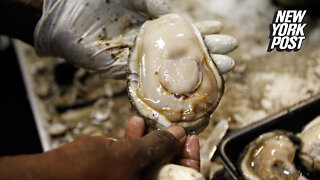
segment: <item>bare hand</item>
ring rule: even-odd
[[[128,179],[151,179],[156,173],[160,167],[169,162],[175,161],[179,164],[187,166],[199,170],[199,146],[197,137],[186,137],[184,129],[178,126],[172,126],[163,130],[156,130],[151,132],[144,136],[145,126],[144,122],[141,118],[133,117],[129,122],[126,131],[126,138],[121,140],[116,140],[104,137],[84,137],[55,149],[44,153],[32,155],[25,155],[9,157],[0,157],[0,179],[111,179],[119,179],[123,180]]]
[[[173,162],[177,164],[192,168],[198,171],[199,171],[200,167],[200,152],[199,141],[198,136],[195,135],[191,136],[187,136],[184,144],[181,150],[176,156]],[[144,136],[146,127],[144,121],[139,117],[135,116],[130,119],[126,128],[126,139],[129,139],[133,140],[138,139]],[[176,125],[175,127],[171,127],[166,130],[170,130],[170,128],[176,128]],[[150,128],[148,131],[151,132]]]

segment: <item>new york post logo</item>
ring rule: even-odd
[[[270,26],[270,34],[269,38],[270,40],[269,45],[267,51],[271,52],[275,47],[277,51],[296,51],[300,50],[301,47],[304,39],[305,39],[304,30],[306,23],[302,23],[304,17],[306,13],[306,10],[278,10],[275,14],[272,25],[271,23]]]

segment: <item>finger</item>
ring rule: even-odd
[[[200,149],[198,136],[194,135],[192,136],[188,136],[185,144],[182,150],[180,159],[179,159],[177,163],[180,165],[181,165],[192,168],[198,171],[200,170]]]
[[[221,22],[217,21],[200,21],[202,22],[195,23],[195,25],[198,29],[202,35],[206,35],[219,33],[222,29],[222,25]]]
[[[130,9],[134,9],[134,10],[142,12],[147,14],[151,17],[158,17],[161,15],[166,14],[170,12],[170,8],[169,7],[164,1],[165,0],[124,0],[124,3],[127,7],[128,5]]]
[[[164,130],[157,130],[153,131],[147,135],[137,141],[134,151],[136,159],[139,164],[140,168],[146,168],[150,166],[158,167],[156,165],[162,165],[165,163],[170,161],[180,150],[185,142],[186,138],[185,132],[183,128],[179,126],[172,126]]]
[[[170,12],[170,8],[169,7],[164,1],[165,0],[144,0],[146,1],[147,13],[152,17],[159,17],[161,15],[166,14]]]
[[[224,74],[229,72],[234,69],[235,65],[235,61],[230,57],[225,55],[217,54],[211,54],[211,56],[213,60],[217,66],[218,69],[221,74]]]
[[[227,35],[217,35],[213,34],[215,35],[206,35],[204,39],[205,42],[208,48],[210,53],[215,54],[226,54],[232,51],[238,47],[238,43],[236,39],[231,36]]]
[[[136,116],[132,116],[134,117],[131,117],[126,127],[125,132],[125,138],[128,139],[136,139],[141,138],[144,134],[145,129],[145,125],[144,120],[140,117]]]

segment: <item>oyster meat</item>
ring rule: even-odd
[[[299,156],[301,163],[305,166],[308,171],[315,172],[320,172],[320,116],[319,116],[313,120],[305,126],[301,133],[298,134],[301,140],[301,144]]]
[[[210,55],[198,29],[193,25],[178,15],[174,14],[169,14],[152,21],[148,21],[141,27],[136,40],[136,44],[128,64],[128,91],[130,100],[133,106],[146,121],[148,125],[155,129],[169,126],[173,124],[179,124],[189,133],[193,132],[198,133],[202,131],[208,124],[209,117],[218,104],[223,93],[224,85],[222,76],[221,76],[215,63]]]
[[[295,168],[294,161],[295,154],[297,147],[295,143],[291,141],[290,137],[294,138],[294,136],[284,131],[277,130],[275,131],[269,132],[261,135],[247,146],[240,161],[240,166],[241,172],[244,178],[250,180],[257,180],[261,179],[268,180],[274,179],[281,180],[291,180],[298,179],[301,173]]]

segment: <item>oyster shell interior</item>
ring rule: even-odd
[[[308,171],[315,172],[320,172],[320,116],[319,116],[313,120],[305,126],[301,133],[297,136],[299,136],[301,140],[301,144],[299,156],[301,163],[305,166]]]
[[[218,104],[223,93],[223,80],[215,64],[208,53],[200,33],[193,25],[178,15],[174,14],[169,14],[152,21],[147,21],[141,28],[136,40],[136,45],[129,61],[128,78],[128,91],[130,100],[132,104],[137,110],[139,114],[145,118],[148,125],[154,128],[166,127],[172,124],[178,124],[184,127],[188,133],[193,132],[199,133],[207,126],[209,117]]]
[[[300,178],[300,172],[295,168],[294,161],[295,153],[298,147],[290,139],[291,134],[289,134],[286,132],[277,130],[275,131],[269,132],[261,135],[247,146],[244,152],[243,157],[240,161],[240,166],[241,172],[245,179],[252,180],[258,180],[262,179],[267,180],[275,179],[280,180],[292,180]]]

